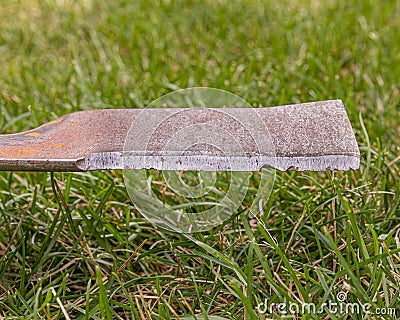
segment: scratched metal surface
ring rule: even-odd
[[[331,169],[345,170],[358,169],[360,156],[358,146],[344,106],[340,100],[332,100],[285,106],[251,109],[202,109],[198,108],[168,109],[111,109],[83,111],[69,114],[29,131],[6,135],[0,135],[0,170],[17,171],[81,171],[105,169],[129,169],[152,168],[166,170],[259,170],[263,165],[281,170],[306,170],[317,171]],[[178,139],[178,143],[171,143],[173,135],[186,129],[185,139]],[[265,127],[260,129],[260,122],[253,117],[261,119]],[[201,135],[207,140],[203,143],[198,143]],[[214,128],[224,129],[224,134]]]

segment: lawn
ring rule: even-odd
[[[0,180],[0,319],[162,319],[278,319],[284,316],[323,319],[400,318],[400,169],[400,1],[330,1],[316,0],[294,1],[186,1],[2,0],[0,4],[0,133],[11,133],[30,129],[66,113],[89,109],[144,107],[159,97],[180,88],[203,86],[223,89],[238,95],[255,107],[279,105],[329,99],[343,99],[361,150],[361,169],[353,172],[277,172],[274,186],[264,212],[253,216],[246,200],[224,224],[206,232],[187,235],[157,228],[148,223],[134,207],[125,188],[122,172],[117,170],[82,173],[47,173],[1,172]],[[367,307],[362,311],[333,309],[334,304]],[[303,305],[315,306],[320,313],[290,311]]]

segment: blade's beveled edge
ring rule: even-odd
[[[265,156],[243,157],[220,157],[205,155],[184,156],[178,155],[161,156],[159,155],[129,155],[118,152],[106,152],[93,154],[85,161],[81,161],[78,163],[82,171],[90,170],[111,169],[119,169],[130,170],[145,169],[168,170],[192,170],[215,171],[259,171],[262,167],[276,169],[282,171],[290,170],[301,171],[314,171],[337,170],[343,171],[352,170],[357,170],[360,165],[360,158],[356,155],[330,155],[303,157],[269,157]]]
[[[181,156],[161,160],[159,156],[140,156],[133,157],[122,160],[122,153],[118,152],[106,152],[93,154],[87,159],[84,158],[75,160],[53,159],[52,160],[32,159],[16,160],[0,159],[2,170],[11,171],[42,171],[45,166],[47,171],[68,172],[78,172],[98,170],[117,170],[121,169],[128,170],[146,169],[169,170],[182,170],[225,171],[258,171],[263,167],[276,169],[282,171],[290,170],[301,171],[314,171],[337,170],[343,171],[359,169],[360,163],[360,158],[356,156],[340,155],[332,155],[308,157],[269,157],[256,157],[252,158],[242,157],[232,157],[228,160],[222,157],[198,156],[186,157],[186,162],[180,162],[183,160]]]

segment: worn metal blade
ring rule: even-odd
[[[316,171],[329,170],[350,170],[359,168],[360,155],[357,143],[343,104],[339,99],[309,103],[265,108],[177,108],[145,109],[112,109],[83,111],[69,114],[29,131],[14,134],[0,135],[0,170],[15,171],[80,171],[110,169],[133,169],[152,168],[162,170],[217,170],[250,171],[259,170],[263,167],[271,167],[280,170]]]

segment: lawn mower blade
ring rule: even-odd
[[[340,100],[331,100],[308,103],[264,108],[194,108],[126,109],[110,109],[82,111],[68,114],[34,129],[20,133],[0,135],[0,171],[77,171],[123,169],[194,170],[237,171],[257,171],[264,167],[274,168],[280,170],[314,171],[335,170],[350,170],[359,168],[360,154],[354,134],[344,106]],[[196,130],[203,132],[216,127],[221,128],[232,139],[239,142],[240,149],[224,137],[220,139],[220,145],[214,149],[207,143],[200,143],[196,139]],[[178,150],[175,145],[168,150],[168,141],[180,130],[188,127],[196,129],[180,140],[180,144],[189,148]],[[251,121],[255,114],[261,121],[269,133],[264,135],[260,129],[260,121],[256,123]],[[142,131],[146,131],[151,136],[146,136]]]

